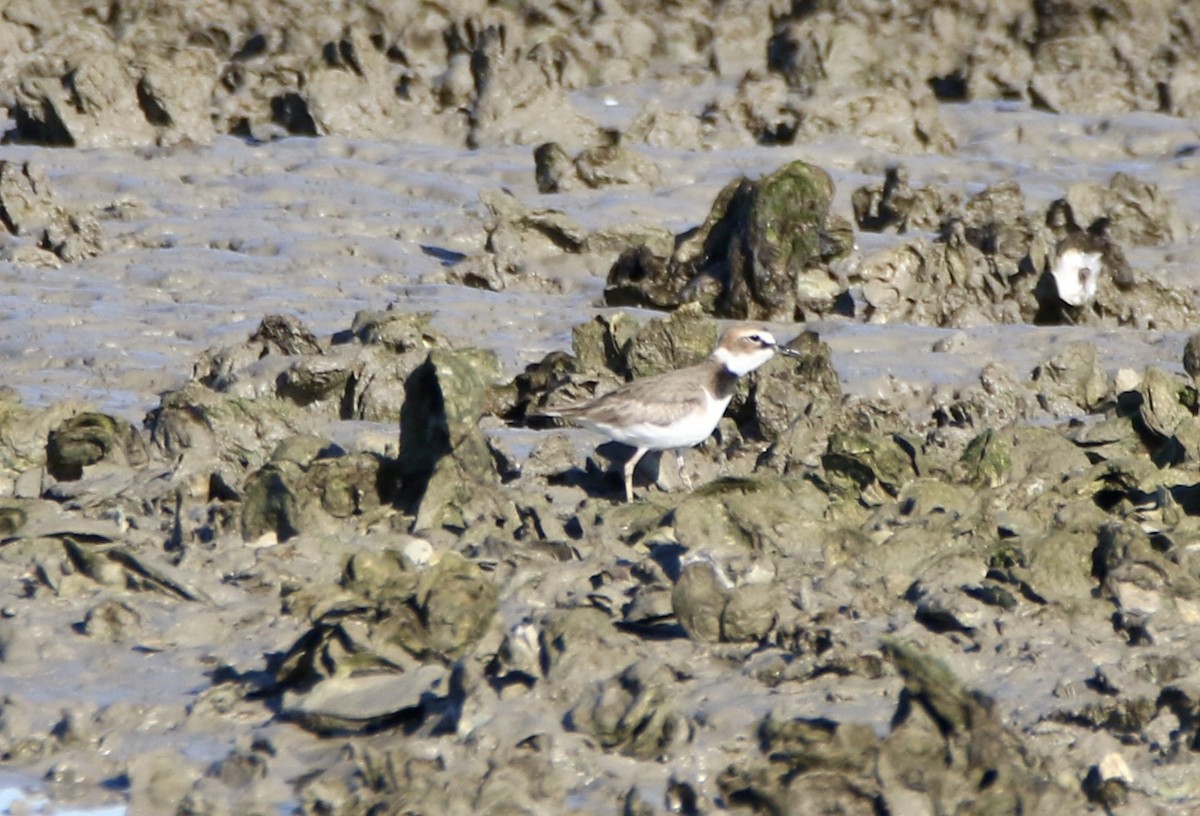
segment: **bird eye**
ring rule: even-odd
[[[762,338],[757,334],[751,334],[748,339],[755,343],[762,343]]]

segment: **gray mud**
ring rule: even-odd
[[[154,813],[1192,813],[1200,809],[1200,570],[1200,434],[1196,385],[1200,108],[1200,22],[1190,4],[992,3],[982,15],[970,3],[796,4],[745,2],[640,10],[589,6],[349,4],[315,13],[304,4],[10,4],[0,22],[0,101],[8,137],[0,148],[0,573],[0,772],[33,803]],[[539,404],[589,395],[706,354],[722,320],[759,319],[804,352],[802,364],[770,363],[742,391],[714,437],[685,457],[698,489],[688,494],[652,455],[637,473],[635,503],[622,504],[618,451],[585,432],[526,419]],[[780,213],[813,239],[780,263],[777,242],[754,231],[771,200],[763,182],[800,161],[828,175],[833,190]],[[1069,303],[1054,265],[1073,245],[1096,249],[1097,277],[1081,304]],[[762,270],[783,297],[740,298]],[[731,223],[732,238],[696,247]]]

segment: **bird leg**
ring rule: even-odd
[[[685,472],[684,459],[684,454],[683,449],[678,448],[674,451],[680,479],[686,490],[690,491],[694,488],[689,475]]]
[[[624,467],[624,483],[627,502],[632,502],[633,498],[632,479],[634,470],[637,464],[649,449],[643,448],[637,448],[632,456],[627,461]]]

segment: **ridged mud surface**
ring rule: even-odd
[[[1196,321],[1200,20],[1190,3],[746,3],[592,4],[10,3],[0,17],[0,100],[8,133],[0,152],[0,360],[0,759],[6,782],[65,805],[126,807],[130,813],[1194,813],[1200,806],[1200,486]],[[682,490],[669,454],[638,467],[635,503],[621,502],[620,448],[532,415],[701,358],[732,319],[763,321],[802,356],[772,361],[747,380],[712,438],[684,456],[697,490]]]

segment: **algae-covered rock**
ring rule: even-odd
[[[660,523],[669,524],[677,541],[685,547],[720,556],[746,556],[755,553],[772,558],[798,549],[821,521],[828,504],[828,498],[811,482],[774,476],[749,479],[722,479],[702,486],[684,498]]]
[[[47,441],[53,430],[69,422],[79,409],[69,404],[61,404],[43,409],[24,406],[15,392],[0,387],[0,476],[12,483],[12,495],[28,498],[41,494],[41,470],[46,464]]]
[[[1032,484],[1047,485],[1069,474],[1088,470],[1091,464],[1085,453],[1061,434],[1051,429],[1035,426],[1015,426],[1009,428],[985,431],[974,438],[966,447],[959,463],[964,479],[971,483],[992,486],[1028,482]]]
[[[276,446],[286,438],[305,429],[305,414],[293,403],[279,399],[232,397],[217,393],[198,383],[190,383],[182,388],[162,395],[159,405],[147,418],[152,443],[169,456],[190,456],[200,459],[218,459],[240,470],[265,463]]]
[[[591,734],[607,749],[615,749],[626,755],[643,759],[662,759],[669,755],[673,748],[687,744],[695,727],[685,714],[679,711],[674,702],[674,686],[677,680],[676,673],[664,664],[644,659],[631,665],[618,674],[597,683],[586,700],[579,703],[569,714],[571,728]]]
[[[717,565],[706,559],[696,559],[682,567],[671,594],[672,608],[678,622],[691,639],[707,642],[718,642],[721,638],[721,619],[733,590],[733,584]]]
[[[355,313],[350,329],[351,334],[363,345],[381,345],[400,353],[417,350],[422,351],[448,347],[449,343],[444,337],[429,327],[431,315],[424,313],[411,313],[390,307],[385,310],[361,310]]]
[[[809,300],[821,301],[827,296],[818,266],[822,258],[823,231],[834,189],[832,181],[823,169],[804,162],[793,162],[754,183],[740,181],[732,194],[723,217],[709,231],[710,240],[721,240],[717,236],[727,231],[731,239],[727,257],[726,286],[717,314],[743,319],[792,319]],[[808,283],[810,276],[816,285]]]
[[[1115,623],[1127,632],[1132,642],[1145,643],[1172,629],[1184,631],[1195,625],[1197,604],[1200,599],[1200,560],[1187,548],[1173,546],[1170,537],[1161,535],[1153,538],[1138,525],[1128,522],[1111,522],[1100,530],[1094,556],[1094,570],[1100,594],[1116,608]]]
[[[826,481],[835,493],[848,497],[854,497],[868,505],[873,505],[895,497],[907,482],[920,475],[917,451],[909,442],[898,435],[889,436],[843,431],[830,435],[827,450],[821,459]]]
[[[1100,364],[1097,350],[1093,344],[1080,342],[1071,344],[1035,368],[1032,378],[1043,406],[1052,413],[1072,415],[1079,410],[1090,411],[1097,407],[1109,394],[1110,389],[1107,376]]]
[[[285,541],[300,533],[308,525],[301,519],[300,504],[294,485],[298,482],[302,474],[302,468],[293,462],[270,463],[247,476],[242,488],[243,504],[241,526],[243,540],[256,541],[269,532],[279,541]]]
[[[744,416],[738,401],[734,403],[734,411],[743,426],[748,426],[754,436],[770,443],[784,443],[775,453],[796,456],[799,452],[798,437],[808,438],[829,430],[836,421],[837,409],[842,397],[841,380],[833,366],[831,348],[814,332],[806,331],[785,344],[800,356],[779,357],[751,375],[750,397],[745,403]]]
[[[444,526],[465,529],[484,516],[497,516],[503,513],[494,489],[500,483],[492,453],[477,424],[485,408],[489,385],[497,379],[497,361],[493,353],[476,350],[450,351],[435,350],[405,381],[406,399],[401,411],[399,465],[402,498],[415,508],[414,529],[420,530]]]
[[[574,354],[583,365],[593,368],[608,368],[624,378],[629,375],[627,361],[631,345],[634,341],[640,328],[638,320],[625,312],[617,312],[605,315],[599,315],[589,321],[576,325],[572,330],[572,349]]]
[[[920,803],[925,810],[952,812],[965,807],[984,813],[1042,812],[1058,808],[1080,808],[1082,796],[1077,789],[1064,787],[1046,774],[1045,761],[1030,754],[1017,736],[1002,725],[985,696],[969,689],[940,661],[912,646],[892,639],[885,644],[889,655],[906,682],[890,734],[884,739],[879,759],[879,778],[885,800],[893,804],[907,800]]]
[[[312,730],[350,729],[359,730],[398,725],[406,716],[419,718],[441,710],[437,699],[451,695],[443,666],[468,652],[490,627],[497,609],[498,590],[480,566],[454,553],[444,554],[436,563],[423,567],[411,563],[402,552],[388,551],[378,555],[356,554],[346,565],[340,587],[312,590],[311,613],[317,615],[313,624],[272,668],[280,690],[286,691],[285,702],[291,714]]]
[[[1017,736],[1002,726],[985,696],[966,688],[945,665],[908,644],[888,641],[888,653],[906,683],[886,736],[880,738],[870,725],[819,718],[779,719],[768,714],[758,728],[764,762],[748,758],[729,765],[718,777],[718,786],[729,801],[755,802],[770,812],[833,812],[869,815],[881,812],[942,812],[1005,813],[1082,810],[1084,797],[1076,787],[1065,787],[1048,775],[1045,762],[1028,752]]]
[[[1197,404],[1197,389],[1191,381],[1152,366],[1146,369],[1136,392],[1136,425],[1147,440],[1152,455],[1158,463],[1165,465],[1195,460],[1200,454],[1200,431],[1191,408]]]
[[[145,443],[130,423],[111,416],[93,412],[85,412],[66,420],[50,432],[46,445],[46,462],[49,473],[61,482],[81,479],[85,467],[104,461],[122,465],[135,466],[145,464],[149,457]]]
[[[269,532],[282,542],[302,532],[318,532],[331,529],[338,521],[374,512],[391,497],[384,463],[378,457],[363,453],[349,455],[322,439],[308,436],[285,439],[267,464],[247,475],[241,490],[241,527],[244,540],[256,541]],[[306,455],[297,456],[298,441],[316,447]]]
[[[608,305],[648,305],[666,309],[693,300],[717,316],[744,319],[794,320],[812,305],[826,306],[839,291],[826,266],[827,260],[848,250],[847,238],[830,220],[829,209],[834,186],[824,169],[797,160],[753,182],[745,177],[731,182],[717,196],[708,217],[700,227],[680,237],[675,253],[667,260],[641,250],[629,250],[610,270],[604,296]]]
[[[623,366],[634,379],[648,377],[696,364],[709,356],[717,343],[718,327],[715,321],[705,316],[697,308],[684,306],[665,318],[648,320],[626,345]]]
[[[434,566],[422,574],[413,599],[420,623],[417,629],[397,629],[392,636],[417,656],[426,659],[435,657],[454,658],[462,654],[481,637],[490,625],[497,608],[498,593],[495,586],[478,564],[448,553]]]

